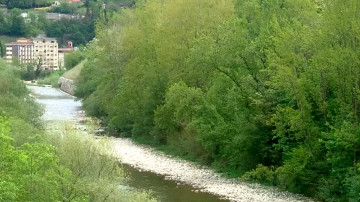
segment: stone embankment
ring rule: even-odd
[[[58,83],[60,89],[65,92],[71,95],[74,95],[75,89],[76,88],[75,83],[73,80],[65,78],[66,77],[60,77]]]
[[[269,188],[256,184],[251,184],[225,178],[209,169],[198,166],[193,163],[172,157],[166,155],[150,148],[135,144],[131,140],[122,138],[112,138],[114,149],[114,156],[119,159],[122,163],[130,165],[140,170],[145,170],[165,176],[166,179],[174,180],[182,183],[189,184],[201,190],[201,191],[211,193],[233,201],[252,202],[268,201],[277,202],[302,201],[313,201],[307,198],[285,192],[282,192],[273,188]]]

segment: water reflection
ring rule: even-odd
[[[155,174],[150,172],[144,171],[140,171],[128,165],[123,165],[124,170],[128,174],[129,178],[129,186],[139,189],[144,190],[151,190],[152,194],[162,202],[225,202],[229,200],[220,199],[220,198],[211,194],[200,192],[196,189],[191,186],[176,182],[175,181],[165,180],[163,176]]]

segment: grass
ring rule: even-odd
[[[87,61],[85,60],[81,62],[73,68],[68,71],[65,72],[62,76],[68,79],[73,80],[77,80],[83,67],[85,62]]]

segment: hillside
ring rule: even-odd
[[[84,64],[87,61],[85,60],[81,62],[73,68],[65,72],[62,76],[63,77],[64,77],[71,80],[76,81],[80,75],[80,73],[83,68]]]

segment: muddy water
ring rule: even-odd
[[[149,190],[153,196],[157,198],[162,202],[219,202],[228,201],[219,198],[218,196],[200,192],[191,186],[174,181],[166,180],[164,176],[159,175],[149,172],[142,171],[134,168],[128,165],[122,165],[129,178],[128,185],[123,188]],[[31,95],[34,96],[37,102],[43,105],[45,111],[43,117],[44,121],[77,121],[83,114],[81,110],[81,102],[74,99],[74,97],[68,95],[57,89],[49,87],[28,86],[31,92]]]

